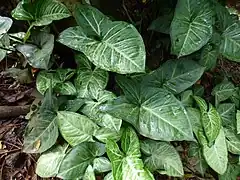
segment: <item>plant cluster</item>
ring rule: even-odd
[[[43,69],[37,76],[36,83],[37,89],[44,97],[41,105],[29,115],[30,119],[24,137],[24,153],[41,153],[36,170],[37,174],[42,177],[58,177],[64,179],[75,179],[94,180],[99,173],[104,179],[127,180],[153,179],[156,173],[176,177],[200,177],[211,178],[211,170],[215,171],[220,180],[235,179],[240,173],[239,157],[240,153],[240,99],[239,88],[226,78],[212,89],[212,95],[207,101],[204,97],[204,87],[198,83],[205,71],[213,69],[216,65],[218,59],[224,57],[233,61],[240,61],[240,23],[237,14],[231,14],[226,8],[216,1],[202,0],[177,0],[175,8],[152,22],[149,29],[170,35],[171,43],[171,54],[176,55],[175,59],[166,60],[157,70],[145,73],[146,56],[145,47],[141,36],[134,26],[128,23],[111,19],[90,5],[77,5],[72,14],[63,4],[55,0],[22,0],[12,12],[13,19],[29,21],[30,26],[28,31],[17,38],[20,42],[10,46],[9,38],[14,36],[7,33],[13,21],[9,18],[1,17],[1,60],[5,56],[7,48],[14,48],[23,54],[28,63],[35,68]],[[57,38],[57,42],[61,43],[74,50],[77,69],[62,68],[52,69],[54,62],[53,52],[55,40],[47,27],[53,21],[69,17],[73,14],[78,26],[66,28]],[[109,71],[114,75],[114,87],[107,87],[109,79]]]

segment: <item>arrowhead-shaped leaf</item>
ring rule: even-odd
[[[84,6],[82,5],[77,8],[74,14],[76,20],[79,25],[80,26],[68,28],[60,34],[58,41],[67,46],[71,48],[84,53],[93,64],[102,69],[115,72],[122,74],[138,72],[145,72],[145,49],[143,41],[140,35],[133,25],[131,25],[125,22],[117,21],[113,22],[110,20],[98,10],[90,6]]]
[[[166,174],[169,176],[181,177],[184,175],[182,162],[178,153],[173,146],[168,143],[164,142],[160,142],[151,140],[145,140],[141,142],[141,151],[147,156],[145,157],[144,158],[144,163],[147,168],[151,171],[162,170],[160,171],[164,170],[164,174]]]
[[[171,31],[170,31],[172,46],[172,52],[179,57],[183,56],[188,55],[198,50],[206,44],[211,37],[212,33],[213,13],[212,9],[208,0],[179,0],[175,9],[175,12],[173,20],[171,24]]]
[[[235,118],[237,117],[235,117],[236,115],[235,111],[236,107],[235,109],[235,104],[231,103],[222,103],[224,104],[219,104],[218,108],[217,109],[217,110],[219,113],[221,117],[222,121],[223,128],[224,127],[234,127],[236,126],[236,122]]]
[[[226,140],[228,148],[228,151],[232,153],[233,154],[239,155],[240,153],[240,135],[237,135],[236,129],[234,128],[224,128],[225,136],[226,136]]]
[[[50,24],[54,20],[59,20],[71,16],[71,14],[68,10],[63,4],[56,0],[35,0],[32,4],[32,2],[25,3],[19,2],[18,6],[12,11],[12,15],[15,19],[20,20],[30,20],[34,21],[32,25],[38,26],[42,26]]]
[[[88,141],[93,142],[93,136],[99,127],[87,117],[83,115],[76,113],[68,111],[59,111],[58,114],[57,118],[60,131],[63,137],[70,145],[75,146],[83,142]]]

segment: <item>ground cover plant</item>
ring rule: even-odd
[[[77,3],[71,8],[56,0],[22,0],[12,12],[12,17],[17,20],[28,22],[28,30],[24,33],[8,33],[13,21],[7,17],[0,17],[0,59],[4,59],[8,51],[17,51],[22,54],[30,66],[39,70],[36,76],[36,88],[44,97],[39,106],[28,114],[29,121],[25,131],[23,149],[25,153],[40,154],[35,172],[42,178],[57,177],[63,179],[76,179],[93,180],[99,178],[107,180],[111,179],[120,180],[141,180],[155,179],[162,175],[169,177],[192,179],[236,179],[240,173],[240,94],[238,84],[232,82],[230,74],[222,74],[212,84],[213,88],[206,93],[206,88],[202,82],[207,75],[215,69],[219,61],[227,60],[240,62],[240,24],[238,12],[225,7],[224,3],[213,0],[196,0],[160,1],[166,5],[159,13],[159,17],[150,23],[147,33],[154,33],[161,34],[168,42],[161,41],[165,49],[169,49],[169,58],[162,61],[157,68],[146,67],[148,54],[145,45],[144,37],[139,31],[137,23],[131,24],[106,15],[88,2]],[[55,46],[60,44],[73,52],[77,68],[70,68],[58,65],[54,52]],[[56,34],[52,32],[51,24],[55,21],[71,17],[75,19],[76,24]]]

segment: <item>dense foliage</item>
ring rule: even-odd
[[[204,87],[200,85],[199,80],[205,72],[214,68],[217,64],[217,60],[226,58],[233,61],[240,62],[240,24],[238,16],[229,12],[223,5],[213,0],[177,0],[175,9],[169,7],[170,11],[152,22],[149,29],[160,33],[169,34],[171,41],[171,54],[176,58],[165,61],[158,69],[151,71],[145,67],[146,61],[145,46],[142,37],[134,26],[126,22],[118,21],[105,15],[89,4],[76,5],[72,14],[62,3],[55,0],[22,0],[12,12],[12,18],[28,21],[30,25],[27,33],[7,34],[12,24],[12,19],[5,17],[0,17],[0,30],[1,42],[0,58],[4,59],[8,50],[18,50],[32,67],[42,69],[37,76],[36,83],[37,90],[44,96],[41,105],[35,111],[28,115],[30,119],[24,136],[24,153],[41,153],[36,170],[37,174],[42,177],[58,177],[64,179],[76,179],[93,180],[98,173],[106,180],[114,179],[119,180],[142,180],[154,179],[155,174],[160,174],[176,177],[201,177],[210,178],[217,175],[219,179],[235,179],[240,172],[239,158],[240,152],[240,99],[239,88],[226,78],[213,88],[210,98],[206,99],[204,95]],[[52,68],[55,60],[53,54],[55,40],[74,50],[77,69],[61,68]],[[67,28],[56,37],[51,33],[47,26],[54,21],[72,16],[76,19],[77,26]],[[108,87],[110,72],[114,79],[113,85]]]

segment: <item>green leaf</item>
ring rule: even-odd
[[[191,124],[188,116],[182,104],[169,92],[163,89],[159,88],[153,88],[145,87],[141,93],[141,104],[137,105],[133,104],[125,99],[124,97],[121,97],[100,107],[101,110],[110,114],[118,118],[120,118],[132,124],[138,131],[142,135],[149,138],[157,140],[172,141],[179,141],[186,140],[190,141],[194,140]]]
[[[224,31],[222,35],[222,39],[220,47],[220,51],[224,57],[228,58],[230,60],[238,62],[240,61],[240,54],[238,50],[240,45],[240,40],[239,33],[238,33],[240,30],[240,23],[238,22],[231,25]]]
[[[151,30],[166,34],[170,34],[170,30],[171,22],[172,22],[174,13],[172,12],[167,13],[169,14],[164,14],[164,15],[159,17],[152,22],[148,29],[149,30]]]
[[[165,63],[159,68],[153,72],[148,75],[145,79],[147,85],[150,86],[159,87],[163,87],[169,90],[175,94],[177,94],[185,90],[193,85],[196,81],[200,79],[204,71],[204,67],[201,66],[195,62],[191,60],[185,59],[182,59],[178,60],[170,60]]]
[[[231,95],[230,99],[235,105],[237,109],[238,108],[240,107],[240,100],[239,91],[239,87],[236,87],[234,92],[232,96]]]
[[[56,176],[62,179],[75,179],[79,178],[79,179],[83,178],[84,175],[87,168],[93,161],[96,157],[101,156],[105,153],[105,145],[100,143],[94,142],[96,143],[90,142],[84,142],[73,148],[65,157],[61,164],[58,175]]]
[[[208,167],[208,165],[203,156],[201,148],[197,143],[191,143],[189,147],[188,153],[190,158],[190,164],[193,165],[193,166],[197,172],[199,172],[204,178],[204,175]]]
[[[204,131],[210,146],[215,141],[219,134],[221,127],[221,117],[215,108],[209,103],[209,107],[207,107],[207,105],[204,99],[200,98],[201,97],[194,96],[194,98],[200,108],[201,112],[201,121]]]
[[[154,180],[154,178],[152,174],[148,171],[144,169],[144,166],[142,160],[140,159],[141,155],[140,150],[140,144],[137,135],[134,131],[133,129],[128,127],[124,132],[121,141],[121,147],[123,150],[123,152],[121,152],[118,146],[115,141],[109,140],[108,140],[106,145],[107,153],[107,154],[111,161],[114,179],[120,179],[127,180],[131,179],[146,180]]]
[[[95,158],[93,162],[93,167],[94,171],[99,172],[97,173],[101,173],[111,171],[112,167],[111,166],[111,162],[105,157],[98,157],[100,158]]]
[[[1,35],[0,33],[0,47],[8,49],[12,49],[10,47],[10,42],[8,34],[3,34]],[[2,59],[3,60],[7,54],[7,50],[3,49],[0,49],[0,63]]]
[[[217,110],[219,113],[221,117],[222,121],[223,128],[224,127],[232,127],[236,125],[235,118],[236,114],[235,113],[235,104],[231,103],[222,103],[224,104],[219,104],[218,108],[217,109]]]
[[[54,91],[60,94],[61,95],[76,95],[77,93],[77,91],[75,87],[71,82],[69,82],[61,83],[63,82],[56,84],[55,88],[54,86]]]
[[[88,118],[85,116],[77,113],[66,111],[59,111],[58,114],[57,118],[60,131],[63,137],[70,145],[75,146],[81,143],[86,141],[91,142],[93,142],[93,136],[98,128],[99,128],[97,125]]]
[[[144,163],[147,168],[151,171],[161,170],[165,174],[169,176],[181,177],[184,175],[183,166],[180,157],[178,153],[173,146],[168,143],[164,142],[160,142],[151,140],[145,140],[141,142],[141,151],[146,155],[144,158]]]
[[[58,68],[56,71],[57,75],[62,82],[63,80],[63,82],[68,80],[72,78],[74,76],[75,72],[75,70],[73,69],[68,69],[70,68],[66,69]]]
[[[219,180],[236,180],[240,174],[240,166],[235,164],[230,164],[229,162],[226,172],[222,175],[218,175]]]
[[[217,64],[217,60],[219,53],[218,47],[215,47],[215,46],[211,44],[206,44],[208,45],[205,45],[201,51],[201,55],[200,57],[199,64],[206,68],[205,70],[208,71],[206,70],[210,70],[214,68],[215,68],[216,64]]]
[[[95,180],[96,179],[95,176],[93,168],[90,164],[87,168],[83,178],[83,180]]]
[[[182,104],[186,107],[188,106],[192,106],[193,104],[193,97],[192,99],[193,94],[192,90],[188,90],[181,93],[181,100]]]
[[[83,5],[76,8],[74,15],[76,20],[79,26],[69,28],[62,32],[58,40],[61,43],[75,50],[83,52],[94,65],[104,70],[116,72],[122,74],[138,72],[145,72],[145,60],[146,56],[144,44],[142,38],[134,26],[122,21],[111,21],[104,15],[96,9],[90,6]]]
[[[240,135],[237,135],[236,130],[233,128],[224,128],[225,136],[226,136],[226,140],[228,148],[228,151],[232,153],[233,154],[239,155],[240,153]]]
[[[32,20],[35,22],[31,23],[35,26],[43,26],[47,25],[51,23],[55,20],[59,20],[71,16],[71,15],[67,8],[61,3],[56,0],[37,0],[32,3],[27,3],[23,4],[21,1],[16,8],[12,11],[12,15],[15,19],[20,20]]]
[[[219,84],[218,84],[213,88],[212,95],[215,96],[215,104],[217,107],[219,103],[226,100],[232,96],[235,90],[235,87],[233,83],[229,81],[225,80],[224,81]]]
[[[236,114],[237,126],[237,134],[240,134],[240,111],[238,109]]]
[[[56,119],[56,115],[54,111],[56,108],[56,98],[52,96],[52,92],[49,90],[46,94],[40,110],[36,113],[34,115],[31,119],[27,126],[24,136],[23,152],[30,153],[41,153],[47,150],[53,146],[55,144],[58,137],[58,129]]]
[[[189,107],[185,110],[187,110],[188,116],[191,122],[194,134],[198,137],[198,134],[199,130],[203,129],[202,128],[201,119],[200,111],[198,109],[190,107]]]
[[[216,11],[216,24],[215,24],[218,30],[219,28],[220,32],[223,32],[225,30],[236,21],[233,16],[229,13],[228,9],[221,5],[222,4],[216,3],[215,4],[214,10]]]
[[[88,69],[91,70],[92,68],[92,64],[86,56],[82,53],[78,53],[76,54],[75,55],[75,59],[77,64],[79,68],[83,68],[83,67]]]
[[[60,167],[60,165],[64,158],[66,154],[65,154],[68,147],[68,144],[64,143],[66,144],[61,145],[57,145],[52,148],[46,152],[42,154],[39,158],[37,162],[36,172],[40,177],[44,178],[56,176]]]
[[[56,74],[50,73],[49,73],[46,71],[40,71],[38,75],[36,81],[36,87],[38,91],[42,94],[44,94],[46,91],[50,86],[54,88],[56,85],[57,84],[61,82],[59,78],[58,78]]]
[[[219,134],[215,141],[215,143],[210,147],[209,148],[207,140],[201,132],[200,137],[201,143],[203,147],[203,154],[205,158],[206,161],[211,168],[219,174],[224,174],[227,168],[228,158],[227,146],[226,144],[224,131],[221,129]]]
[[[121,135],[121,131],[117,131],[113,129],[103,127],[101,128],[96,130],[95,135],[96,138],[100,141],[106,143],[108,139],[111,139],[117,142],[119,139],[120,141]]]
[[[204,94],[204,87],[202,85],[196,84],[193,86],[193,92],[194,96],[198,96],[202,97]]]
[[[173,20],[171,24],[171,29],[170,33],[172,45],[172,52],[179,57],[183,56],[188,55],[198,50],[206,44],[212,36],[212,32],[213,12],[211,7],[209,1],[205,0],[179,0],[175,9],[175,12]]]
[[[49,69],[51,67],[52,63],[51,55],[53,50],[54,44],[54,35],[43,32],[41,32],[33,34],[32,38],[33,42],[37,45],[29,44],[20,44],[16,46],[16,49],[24,55],[29,64],[35,68],[45,69]]]
[[[13,22],[12,19],[8,18],[9,17],[4,17],[0,16],[0,39],[4,33],[5,35],[11,27]]]
[[[81,99],[75,98],[77,99],[69,100],[63,105],[63,106],[61,110],[67,111],[76,112],[84,105],[85,101],[85,99]]]
[[[99,92],[105,89],[107,85],[109,76],[107,72],[101,69],[97,68],[96,68],[92,71],[91,69],[85,68],[79,68],[77,73],[77,77],[75,79],[75,85],[78,95],[78,97],[85,98],[90,98],[97,97]]]

